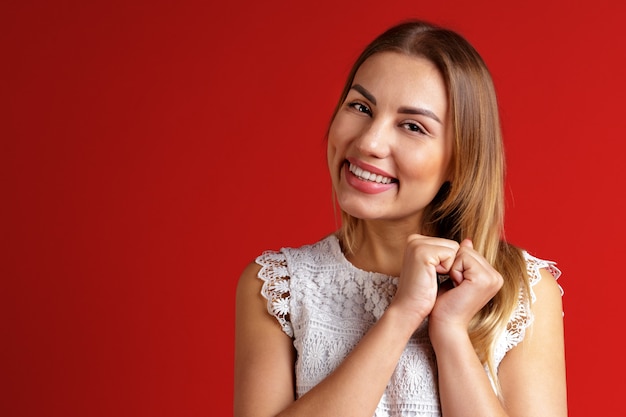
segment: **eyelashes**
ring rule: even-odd
[[[428,132],[421,124],[414,121],[403,121],[398,125],[410,132],[419,134],[428,135]],[[347,107],[359,113],[365,114],[372,118],[373,115],[372,110],[365,104],[359,101],[354,101],[347,103]]]
[[[371,116],[372,114],[371,109],[366,105],[360,102],[354,101],[356,102],[352,102],[348,103],[348,107],[350,107],[358,112],[366,114]]]
[[[427,133],[424,128],[420,125],[416,123],[412,122],[405,122],[400,125],[402,125],[408,130],[412,132],[424,134],[428,134]]]

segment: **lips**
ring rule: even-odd
[[[363,193],[372,195],[379,194],[397,187],[398,180],[390,176],[383,171],[370,165],[366,164],[361,161],[358,161],[359,166],[355,163],[347,160],[344,165],[344,177],[347,184],[353,189]]]
[[[392,182],[392,178],[373,173],[362,169],[352,164],[349,164],[349,169],[354,175],[358,177],[362,180],[368,181],[385,184],[388,184]]]
[[[382,184],[389,184],[393,182],[397,182],[396,179],[386,175],[379,170],[372,167],[367,169],[361,167],[350,161],[347,161],[348,166],[350,171],[357,177],[362,180]]]

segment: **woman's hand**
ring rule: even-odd
[[[432,342],[436,343],[437,339],[453,332],[462,332],[466,333],[471,319],[493,298],[503,285],[503,277],[487,261],[484,257],[474,250],[471,240],[465,239],[461,243],[448,273],[453,284],[452,288],[441,289],[431,313],[429,320],[429,330]]]
[[[435,304],[438,290],[437,274],[447,274],[453,266],[460,246],[457,242],[446,239],[413,234],[408,237],[404,255],[402,268],[399,279],[397,291],[390,306],[404,313],[409,320],[414,319],[416,328],[422,320],[430,314]]]
[[[429,329],[432,338],[440,335],[442,330],[447,332],[460,331],[466,333],[471,319],[476,313],[481,310],[499,290],[503,283],[502,277],[487,261],[484,257],[474,250],[471,240],[466,239],[460,244],[452,240],[413,234],[408,237],[397,292],[390,306],[404,312],[408,318],[415,318],[417,327],[423,318],[429,315]],[[450,280],[440,287],[437,281],[437,274],[449,274]]]

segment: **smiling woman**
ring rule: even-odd
[[[372,56],[359,69],[342,106],[337,111],[329,130],[328,139],[328,161],[334,190],[341,208],[356,218],[362,218],[409,222],[413,224],[413,230],[418,231],[424,208],[431,202],[450,174],[449,166],[452,150],[452,134],[448,120],[448,107],[445,83],[435,66],[428,60],[394,52],[383,52]],[[387,180],[387,184],[371,181],[370,172]],[[387,271],[392,275],[398,275],[399,270]],[[363,171],[368,173],[366,178]]]
[[[235,387],[234,416],[388,416],[567,415],[561,293],[556,281],[560,273],[553,262],[541,260],[503,239],[503,151],[496,98],[489,70],[474,48],[457,33],[419,20],[394,25],[371,42],[355,62],[328,128],[327,159],[334,192],[342,214],[342,224],[338,231],[310,245],[264,252],[243,271],[238,284],[236,306]],[[438,279],[442,274],[450,278],[442,284]]]

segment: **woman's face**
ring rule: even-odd
[[[443,78],[435,66],[428,60],[391,52],[384,52],[373,55],[364,62],[356,73],[351,89],[333,121],[329,131],[327,157],[333,185],[341,208],[354,217],[368,219],[408,221],[412,224],[420,224],[424,208],[431,202],[441,186],[448,178],[452,149],[452,131],[448,110],[447,92]]]

